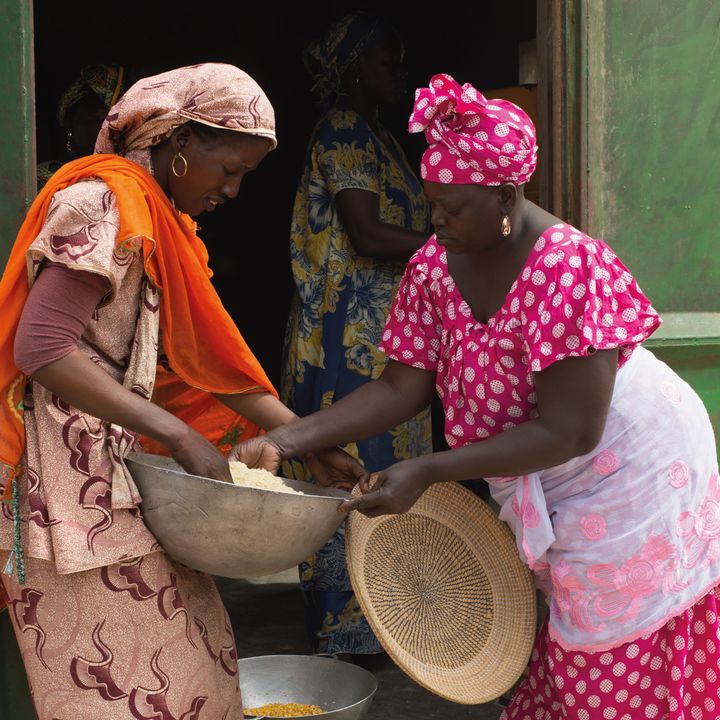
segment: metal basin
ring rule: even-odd
[[[336,509],[349,493],[338,489],[326,488],[300,481],[285,480],[291,487],[313,495],[299,495],[239,486],[187,474],[170,458],[146,454],[130,454],[125,461],[143,499],[141,510],[146,524],[168,555],[189,567],[215,575],[233,578],[253,577],[273,574],[295,566],[321,548],[338,528],[344,518]]]
[[[321,715],[308,715],[302,717],[324,720],[361,720],[367,713],[377,688],[377,680],[371,673],[357,666],[332,658],[296,655],[269,655],[238,660],[242,700],[245,708],[254,708],[273,703],[295,703],[319,705],[325,712]]]

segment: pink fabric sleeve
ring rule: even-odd
[[[42,268],[31,289],[21,316],[15,339],[14,356],[16,367],[28,376],[41,368],[66,356],[77,348],[77,344],[98,305],[110,289],[108,279],[92,272],[72,270],[61,265],[49,263]]]
[[[607,245],[601,241],[585,237],[585,241],[576,244],[563,241],[548,245],[532,267],[526,267],[517,292],[518,297],[535,298],[524,303],[527,320],[522,329],[527,344],[530,370],[540,372],[555,362],[568,357],[585,357],[598,350],[619,349],[618,368],[628,360],[634,348],[646,340],[660,325],[660,318],[632,275]]]

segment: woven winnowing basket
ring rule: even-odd
[[[530,572],[520,559],[511,532],[488,505],[458,483],[449,482],[432,485],[406,514],[368,518],[354,511],[347,520],[347,563],[358,602],[384,649],[411,678],[434,693],[458,703],[474,704],[492,701],[513,686],[525,668],[534,642],[536,623],[536,598]]]

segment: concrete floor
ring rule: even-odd
[[[216,579],[233,624],[239,658],[269,654],[305,654],[308,650],[303,619],[303,605],[297,585],[297,572],[293,570],[277,576],[252,581]],[[367,667],[378,679],[379,687],[366,720],[497,720],[503,710],[498,703],[473,706],[455,704],[432,694],[416,684],[385,656],[378,656]]]

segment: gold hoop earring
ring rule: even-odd
[[[176,177],[180,178],[184,177],[187,173],[188,169],[188,165],[187,161],[182,154],[178,151],[173,158],[171,164],[171,169],[173,173]],[[183,170],[180,174],[175,167],[175,163],[177,159],[181,160],[183,164]]]
[[[509,216],[505,215],[503,218],[501,225],[501,232],[504,237],[509,236],[511,232],[511,225],[510,221]]]

